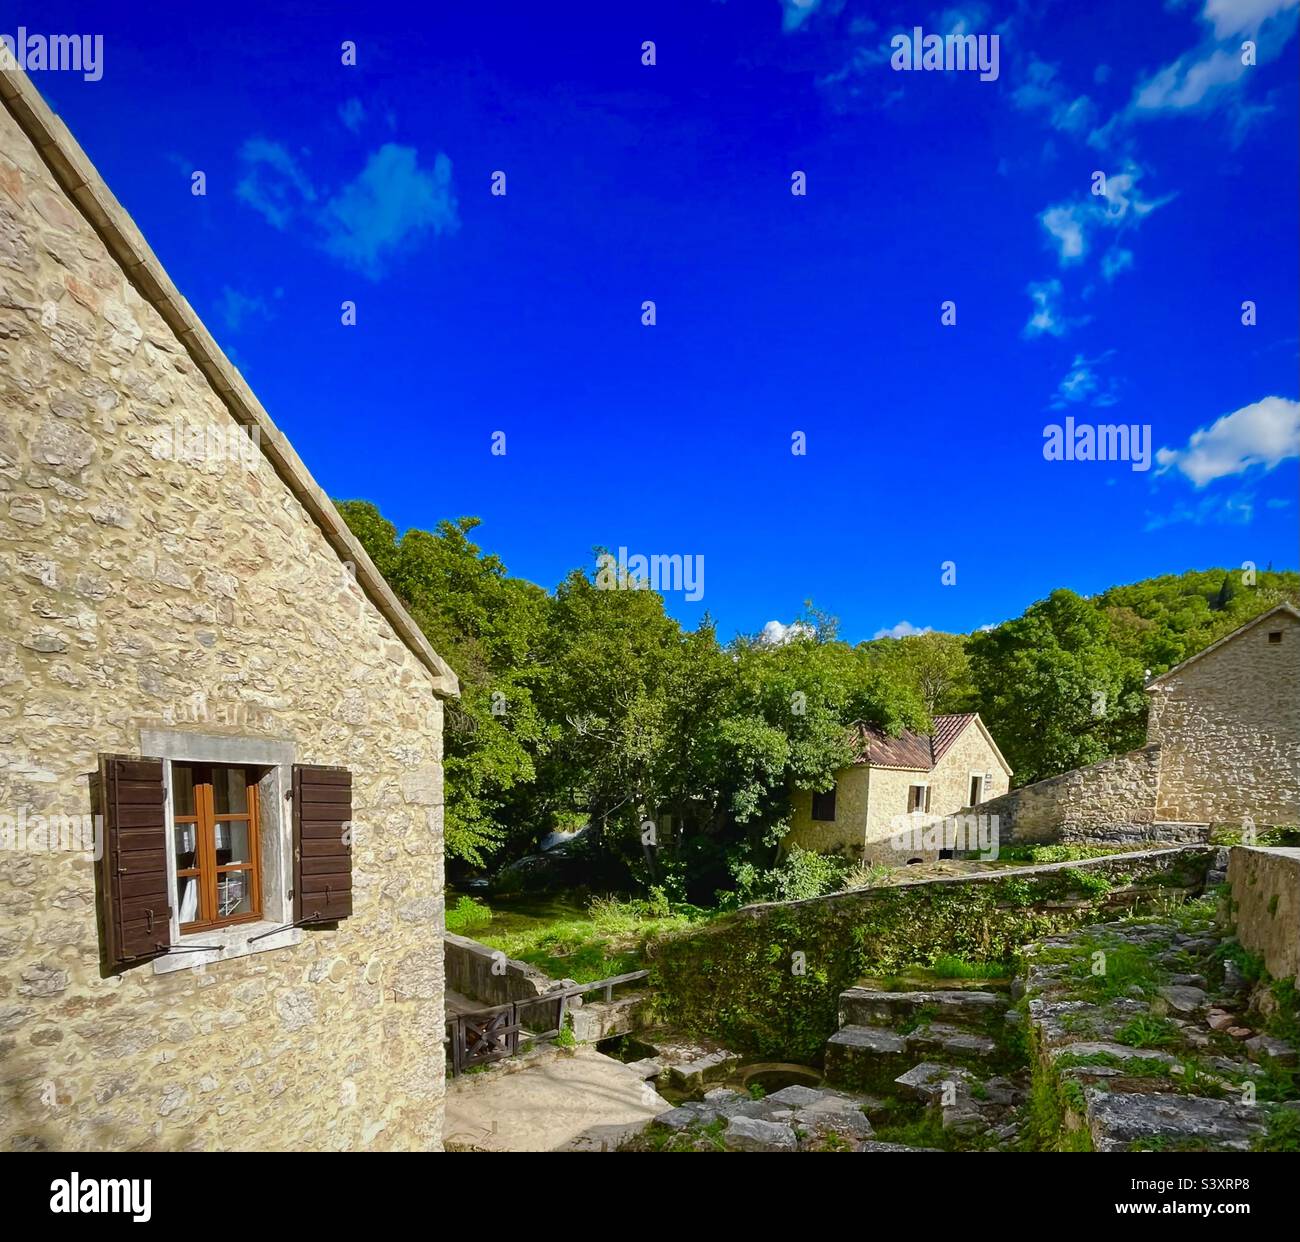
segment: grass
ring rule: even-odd
[[[1040,864],[1079,861],[1133,852],[1136,847],[1130,845],[1118,846],[1092,845],[1054,844],[1050,845],[1031,845],[1007,846],[999,849],[998,861]]]
[[[1300,1152],[1300,1112],[1290,1109],[1276,1109],[1269,1116],[1267,1133],[1254,1146],[1252,1150],[1278,1152]]]
[[[1166,972],[1158,966],[1149,950],[1142,946],[1108,936],[1082,936],[1067,949],[1046,950],[1038,956],[1040,961],[1066,963],[1083,999],[1102,1001],[1132,994],[1139,988],[1144,995],[1151,995],[1166,978]]]
[[[450,931],[459,933],[488,923],[492,920],[493,912],[486,904],[468,895],[462,895],[453,907],[446,910],[446,927]]]
[[[1184,1038],[1179,1028],[1169,1020],[1147,1015],[1137,1015],[1116,1032],[1116,1041],[1130,1047],[1142,1049],[1159,1049],[1180,1046]]]
[[[1015,972],[1015,964],[1011,962],[985,961],[973,962],[958,956],[946,954],[939,956],[929,968],[936,977],[954,979],[978,979],[1011,978]]]
[[[562,898],[495,898],[491,908],[462,896],[447,916],[450,930],[461,930],[453,922],[453,916],[467,901],[489,912],[489,920],[472,923],[477,939],[515,959],[529,963],[553,978],[567,978],[584,983],[645,968],[644,945],[649,937],[688,926],[708,916],[708,912],[689,905],[667,905],[659,901],[621,900],[614,897],[592,897],[585,906]]]

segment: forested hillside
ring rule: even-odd
[[[530,851],[548,831],[589,821],[599,825],[602,857],[635,883],[704,901],[718,892],[794,894],[799,880],[776,866],[792,788],[825,788],[848,756],[842,726],[862,718],[889,730],[927,727],[932,713],[979,709],[1023,784],[1140,745],[1145,728],[1144,670],[1162,671],[1283,598],[1300,600],[1300,574],[1260,571],[1248,586],[1240,570],[1195,571],[1113,588],[1089,599],[1061,589],[995,629],[968,636],[935,633],[849,645],[837,639],[834,620],[811,612],[790,642],[769,645],[752,636],[720,640],[709,620],[685,632],[651,590],[597,590],[590,572],[575,570],[551,592],[509,575],[500,560],[471,542],[478,519],[464,518],[402,535],[367,501],[338,504],[349,526],[462,683],[462,698],[447,707],[447,853],[464,864],[487,865]],[[661,824],[650,841],[642,826],[651,817]]]

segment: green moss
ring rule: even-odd
[[[1115,877],[1122,873],[1137,887],[1121,899],[1131,908],[1140,908],[1173,873],[1181,882],[1198,869],[1202,878],[1210,856],[1199,850],[1191,855],[1167,855],[1119,864],[1103,859],[1084,868],[930,884],[866,889],[803,902],[750,908],[656,938],[646,949],[664,1018],[685,1030],[712,1037],[739,1051],[799,1060],[814,1060],[837,1027],[838,994],[865,976],[885,979],[953,957],[968,963],[1011,962],[1028,943],[1114,915]],[[1108,974],[1116,995],[1138,978],[1153,980],[1157,974],[1146,960],[1119,980],[1111,961]],[[1106,877],[1106,892],[1094,879],[1081,886],[1079,876],[1095,870]]]

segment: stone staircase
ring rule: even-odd
[[[945,987],[926,990],[891,991],[863,984],[840,993],[839,1028],[826,1043],[824,1058],[825,1079],[836,1086],[909,1100],[937,1111],[944,1129],[981,1138],[987,1144],[1010,1143],[1019,1136],[1011,1115],[1024,1099],[1025,1075],[1022,1056],[1008,1036],[1017,1017],[1008,994],[975,987]]]
[[[838,1031],[827,1041],[824,1064],[827,1080],[865,1090],[883,1089],[920,1062],[946,1062],[958,1066],[985,1067],[996,1058],[1001,1045],[996,1037],[1005,1023],[1011,1000],[1004,994],[970,988],[891,992],[858,985],[840,994]]]

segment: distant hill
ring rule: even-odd
[[[1155,674],[1166,670],[1234,630],[1258,614],[1286,600],[1300,605],[1300,572],[1257,570],[1253,586],[1243,581],[1245,570],[1209,569],[1155,577],[1124,586],[1111,587],[1091,601],[1109,615],[1113,642],[1126,654],[1141,659]]]

